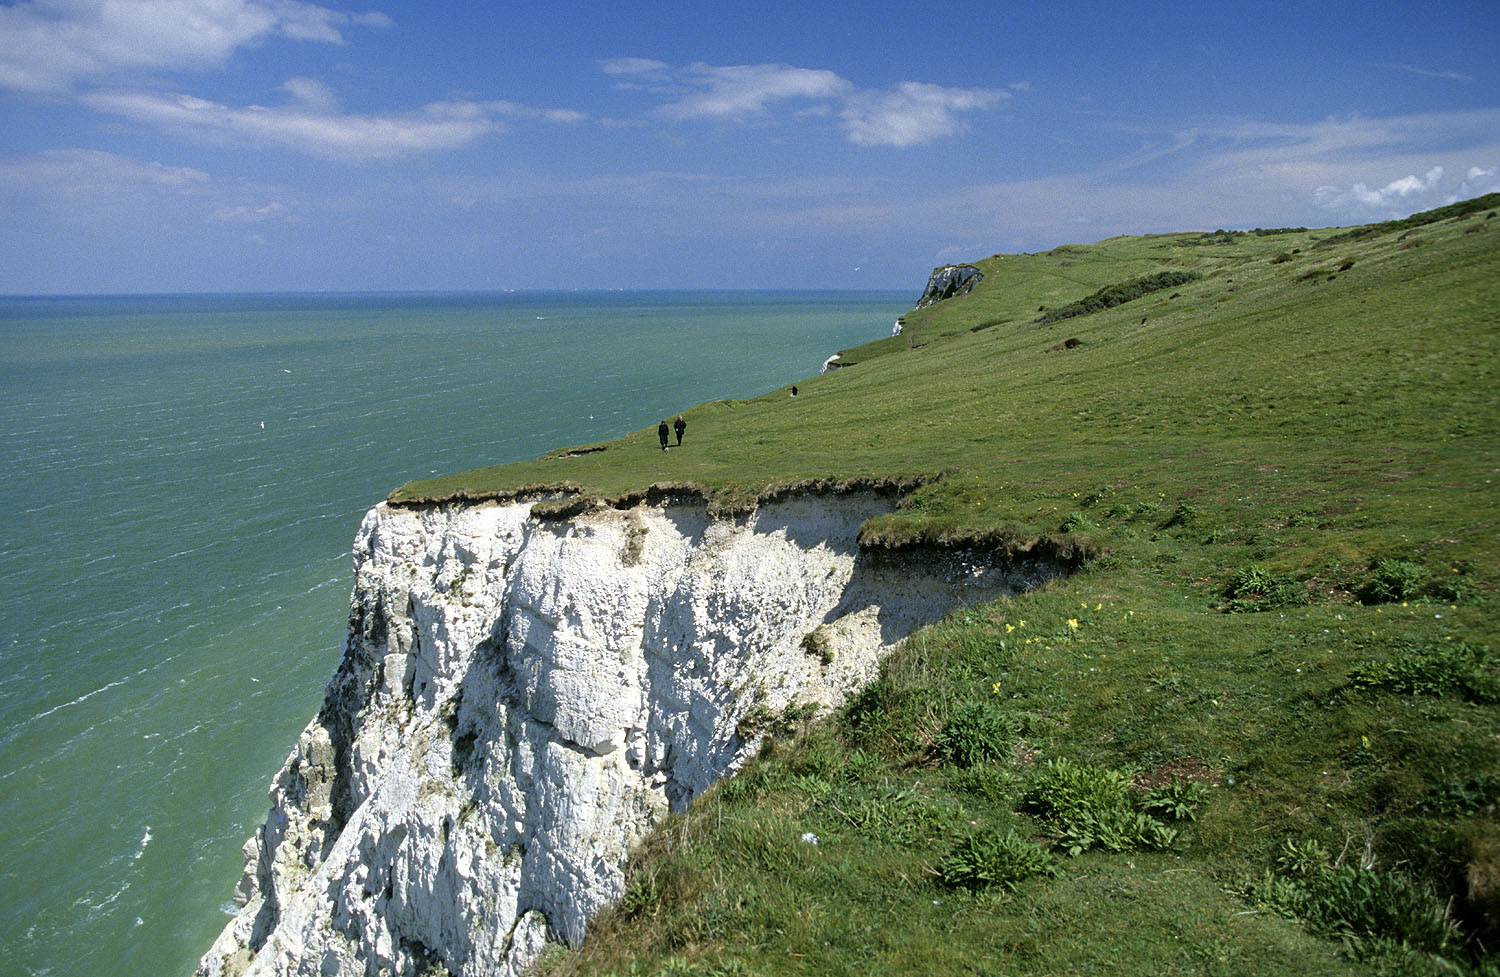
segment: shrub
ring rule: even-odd
[[[1006,889],[1013,889],[1026,878],[1058,875],[1056,863],[1048,853],[1020,836],[1012,829],[990,828],[960,841],[941,859],[937,867],[938,873],[945,884],[975,891],[996,886]]]
[[[909,845],[944,832],[952,822],[951,814],[944,808],[933,803],[909,788],[885,785],[870,792],[845,792],[828,797],[827,803],[863,835],[891,845]]]
[[[1356,665],[1351,672],[1346,687],[1355,692],[1365,693],[1382,692],[1397,694],[1435,696],[1457,695],[1467,701],[1482,703],[1500,702],[1500,678],[1496,675],[1486,649],[1471,649],[1466,643],[1450,646],[1402,649],[1388,657],[1368,660]]]
[[[1058,846],[1073,856],[1094,848],[1117,852],[1141,849],[1163,850],[1174,846],[1179,832],[1151,815],[1153,805],[1175,820],[1187,820],[1204,792],[1200,785],[1179,781],[1144,797],[1129,790],[1129,778],[1117,771],[1060,758],[1048,761],[1034,778],[1022,800],[1024,808],[1054,823],[1059,830]]]
[[[1073,761],[1065,757],[1048,760],[1035,776],[1023,799],[1025,806],[1042,817],[1064,822],[1091,814],[1098,814],[1113,808],[1129,808],[1128,779],[1117,771]]]
[[[1449,817],[1471,816],[1500,803],[1500,775],[1482,774],[1462,780],[1449,780],[1430,786],[1414,806],[1417,812]]]
[[[1354,957],[1364,957],[1395,945],[1435,953],[1462,942],[1462,935],[1440,902],[1427,890],[1396,873],[1363,869],[1352,865],[1316,868],[1299,878],[1268,875],[1257,889],[1257,899],[1262,905],[1285,916],[1301,919],[1316,933],[1341,939]]]
[[[1202,276],[1195,272],[1167,271],[1108,286],[1084,298],[1064,306],[1048,311],[1038,320],[1038,324],[1047,324],[1107,309],[1157,291],[1199,280]]]
[[[1178,503],[1165,521],[1158,527],[1163,530],[1175,527],[1187,527],[1196,521],[1199,514],[1197,508],[1191,504],[1184,501]]]
[[[1115,807],[1077,814],[1065,823],[1058,844],[1073,857],[1093,848],[1119,852],[1141,849],[1166,850],[1176,842],[1178,830],[1161,823],[1144,813],[1124,807]]]
[[[1278,867],[1286,874],[1295,877],[1309,877],[1323,870],[1331,861],[1329,853],[1325,847],[1314,838],[1299,842],[1286,838],[1276,859]]]
[[[1429,575],[1424,567],[1404,560],[1389,558],[1376,561],[1370,569],[1370,576],[1361,587],[1360,596],[1365,604],[1387,603],[1414,598],[1419,594]]]
[[[823,665],[830,665],[834,659],[834,653],[832,643],[826,630],[821,626],[804,635],[801,642],[803,650],[817,657]]]
[[[1195,819],[1197,807],[1207,798],[1207,788],[1199,782],[1180,779],[1173,780],[1156,788],[1149,793],[1142,805],[1145,811],[1160,820],[1171,821],[1190,821]]]
[[[1021,778],[1010,768],[993,764],[983,764],[964,769],[953,776],[952,782],[955,788],[983,798],[993,804],[1004,804],[1008,806],[1016,793]]]
[[[962,768],[967,768],[1004,758],[1009,750],[1015,733],[1015,724],[998,704],[986,700],[972,703],[955,711],[938,735],[935,744],[938,754],[946,761]]]
[[[1290,577],[1274,574],[1257,564],[1250,564],[1240,569],[1224,591],[1226,599],[1225,609],[1231,612],[1258,612],[1306,603],[1306,590]]]
[[[1080,512],[1075,510],[1069,514],[1059,527],[1060,531],[1066,533],[1078,532],[1085,529],[1089,528],[1090,524],[1086,517]]]

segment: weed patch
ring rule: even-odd
[[[1272,573],[1259,564],[1251,564],[1240,569],[1223,591],[1225,610],[1233,613],[1260,612],[1299,605],[1307,602],[1306,588],[1290,577]]]
[[[1457,644],[1445,646],[1406,647],[1387,657],[1363,661],[1353,668],[1345,686],[1350,692],[1366,694],[1379,693],[1438,697],[1455,696],[1469,702],[1489,704],[1500,702],[1500,677],[1496,670],[1496,663],[1486,648]]]
[[[960,708],[945,724],[938,736],[935,745],[937,753],[946,761],[962,768],[967,768],[1001,759],[1008,755],[1016,733],[1014,722],[1000,705],[989,700],[981,700]]]
[[[992,888],[1013,889],[1024,880],[1040,876],[1054,876],[1060,872],[1052,856],[1011,829],[988,829],[967,837],[955,845],[938,864],[938,874],[946,885],[974,890]]]
[[[1317,933],[1340,940],[1353,958],[1361,959],[1413,950],[1440,956],[1463,943],[1462,933],[1433,894],[1398,873],[1364,869],[1351,864],[1334,867],[1319,866],[1301,875],[1268,874],[1254,890],[1254,900],[1261,906],[1288,917],[1299,919]]]
[[[1388,603],[1417,598],[1430,575],[1424,567],[1405,560],[1390,558],[1380,560],[1372,565],[1368,578],[1360,589],[1360,597],[1366,604]]]

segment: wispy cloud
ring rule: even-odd
[[[279,201],[271,201],[270,203],[257,207],[242,205],[217,208],[211,215],[214,220],[230,223],[247,223],[252,224],[287,219],[289,215],[286,208]]]
[[[1188,176],[1213,182],[1227,193],[1251,201],[1281,201],[1307,207],[1309,216],[1349,221],[1393,217],[1500,189],[1488,172],[1500,159],[1500,110],[1483,109],[1380,117],[1347,117],[1302,124],[1240,123],[1199,129],[1202,152]]]
[[[820,100],[842,95],[852,90],[852,85],[831,71],[800,68],[776,64],[732,66],[721,67],[698,63],[689,66],[680,75],[690,89],[690,93],[662,108],[665,114],[678,119],[711,118],[737,119],[764,113],[769,104],[795,100]]]
[[[116,114],[194,139],[238,145],[277,146],[320,158],[355,162],[395,158],[463,146],[503,125],[499,117],[528,113],[546,115],[506,103],[463,101],[434,102],[413,111],[376,114],[358,114],[338,112],[331,91],[305,79],[295,79],[283,86],[296,97],[292,103],[279,106],[231,106],[188,95],[147,91],[98,91],[80,96],[83,103],[97,110]]]
[[[985,88],[958,88],[908,81],[886,90],[862,89],[832,71],[775,64],[720,66],[698,63],[679,68],[651,59],[625,58],[601,62],[601,69],[616,80],[617,87],[650,92],[667,99],[656,111],[674,120],[711,119],[738,121],[765,116],[777,105],[795,102],[828,115],[837,115],[847,140],[858,145],[908,147],[955,135],[964,129],[956,113],[987,109],[1012,96],[1009,90]],[[1021,92],[1030,87],[1020,82],[1013,89]]]
[[[1398,70],[1430,78],[1445,80],[1465,82],[1472,82],[1473,78],[1468,75],[1454,71],[1434,70],[1408,64],[1395,64],[1390,66]]]
[[[926,83],[904,82],[891,91],[872,93],[858,93],[849,99],[841,115],[849,139],[858,145],[906,147],[957,134],[963,127],[954,113],[987,108],[1008,97],[1008,93],[1000,90],[948,88]]]
[[[211,182],[208,174],[193,168],[166,165],[158,162],[138,160],[99,150],[74,148],[49,150],[23,157],[0,160],[0,185],[12,192],[24,194],[33,199],[51,197],[107,200],[164,194],[181,196],[196,195],[204,191]]]
[[[210,67],[224,63],[236,49],[279,35],[293,40],[337,44],[344,43],[343,29],[352,26],[385,27],[391,20],[381,13],[353,14],[297,0],[24,0],[0,7],[0,87],[41,92],[67,91],[79,80],[102,78],[123,70],[151,70]]]

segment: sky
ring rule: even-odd
[[[981,3],[867,3],[495,2],[382,0],[0,0],[0,294],[553,289],[905,288],[918,292],[933,266],[1120,235],[1223,228],[1342,225],[1396,217],[1500,188],[1500,2]]]

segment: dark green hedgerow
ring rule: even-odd
[[[1154,292],[1199,280],[1203,276],[1197,272],[1169,271],[1133,279],[1105,287],[1085,298],[1047,312],[1038,320],[1038,324],[1047,324],[1108,309]]]

